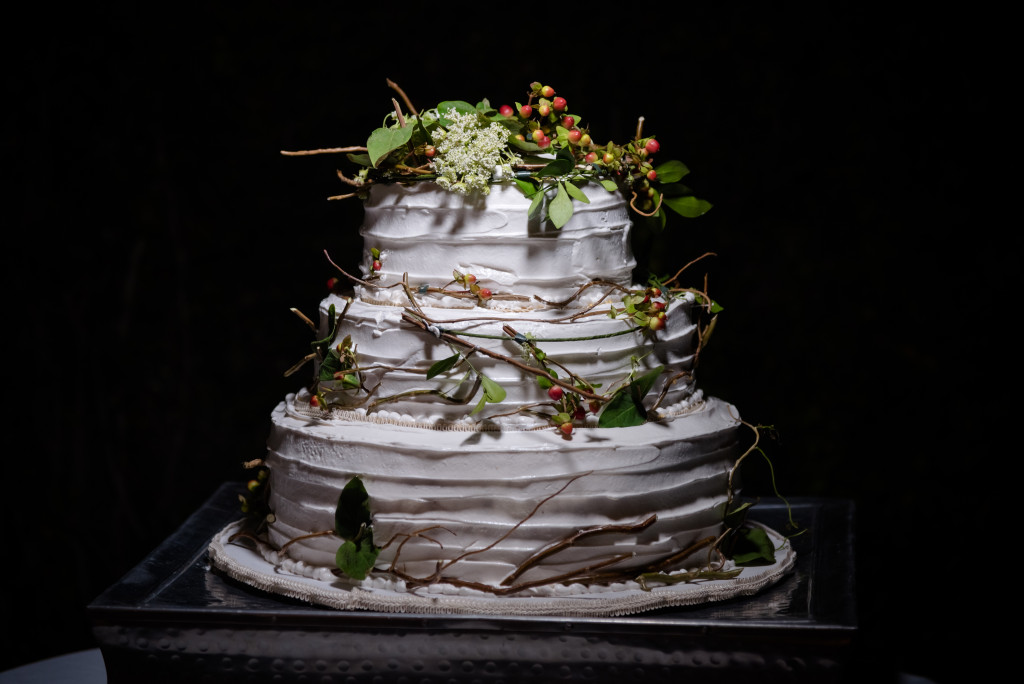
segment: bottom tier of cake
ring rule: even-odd
[[[331,534],[309,535],[333,530],[339,494],[349,481],[358,476],[368,493],[374,540],[382,548],[375,567],[425,582],[451,580],[502,586],[584,577],[597,572],[646,571],[698,541],[721,533],[730,474],[744,447],[744,431],[734,406],[716,399],[698,399],[671,418],[628,428],[580,428],[568,440],[552,429],[524,431],[433,429],[405,424],[399,417],[364,417],[308,409],[308,401],[291,395],[274,410],[266,464],[270,471],[270,543],[278,548],[287,545],[286,556],[304,569],[333,569],[341,538]],[[698,553],[670,570],[707,564],[708,553]]]

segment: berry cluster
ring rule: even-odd
[[[480,286],[477,281],[477,277],[472,274],[463,274],[455,269],[453,272],[453,282],[462,286],[469,292],[473,294],[480,300],[481,304],[491,299],[493,296],[492,290],[488,288]]]
[[[639,137],[623,146],[610,141],[604,145],[595,145],[588,128],[580,126],[581,116],[569,113],[566,99],[556,95],[553,87],[535,81],[530,88],[527,104],[503,105],[498,109],[498,114],[508,120],[506,124],[513,132],[513,139],[528,153],[531,141],[539,150],[569,150],[578,164],[589,166],[600,172],[616,176],[627,185],[647,196],[652,183],[658,179],[658,174],[652,163],[652,158],[660,149],[660,144],[653,136]]]
[[[373,275],[377,274],[382,268],[382,255],[378,248],[371,248],[371,255],[370,274]]]
[[[630,317],[638,328],[656,332],[665,328],[667,322],[668,304],[662,289],[657,286],[651,286],[642,291],[633,292],[622,299],[623,309],[618,309],[614,306],[610,307],[609,315],[612,319],[622,315]]]
[[[362,379],[359,368],[355,345],[352,344],[351,336],[346,336],[343,341],[339,343],[325,355],[321,361],[318,378],[319,382],[317,393],[310,397],[310,406],[317,408],[327,408],[331,403],[329,393],[348,390],[357,390],[363,387]]]
[[[563,435],[570,436],[574,429],[574,421],[581,421],[586,417],[587,409],[584,405],[582,399],[578,394],[571,392],[566,392],[561,386],[553,385],[546,390],[557,412],[549,419]],[[600,409],[599,406],[593,408]]]
[[[246,493],[237,495],[242,513],[249,515],[262,522],[269,521],[267,517],[270,513],[268,502],[269,484],[269,473],[266,467],[260,465],[259,469],[254,478],[250,479],[246,486]],[[255,461],[245,466],[251,467],[262,462]]]

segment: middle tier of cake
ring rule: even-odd
[[[321,381],[320,388],[330,393],[330,403],[374,411],[387,410],[428,427],[442,422],[495,420],[505,427],[533,428],[547,423],[547,415],[538,415],[550,401],[546,389],[551,379],[536,360],[537,349],[545,356],[547,368],[561,380],[569,381],[567,371],[591,384],[591,393],[607,398],[634,379],[660,367],[664,369],[644,402],[651,407],[658,400],[660,412],[670,413],[687,404],[695,389],[691,373],[698,342],[697,329],[692,319],[694,296],[688,292],[670,301],[665,327],[657,332],[637,327],[627,314],[609,318],[608,311],[616,300],[611,297],[591,310],[544,308],[522,311],[476,307],[472,300],[462,308],[420,307],[373,304],[332,295],[321,303],[321,336],[329,335],[328,324],[331,311],[342,318],[330,347],[336,350],[341,345],[353,353],[361,387],[346,386],[344,379]],[[504,390],[504,399],[473,410],[481,395],[477,383],[481,375]],[[459,354],[462,358],[450,368],[427,378],[432,366]]]

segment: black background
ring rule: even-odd
[[[222,481],[243,478],[240,462],[262,455],[270,410],[297,382],[281,377],[310,341],[289,306],[312,312],[331,273],[322,251],[354,265],[360,206],[325,198],[340,191],[333,158],[283,158],[278,150],[361,144],[390,108],[390,77],[422,108],[444,99],[516,101],[534,79],[552,84],[601,140],[630,138],[640,114],[662,143],[662,158],[680,158],[691,168],[690,184],[716,206],[706,217],[676,227],[661,250],[670,268],[711,249],[719,256],[705,265],[712,294],[726,307],[698,376],[703,388],[736,404],[749,421],[774,425],[778,438],[767,447],[782,494],[852,498],[858,503],[858,580],[864,655],[881,673],[910,672],[946,682],[1002,659],[1000,631],[990,622],[1013,575],[1004,547],[1014,523],[996,511],[1017,487],[1010,468],[1018,450],[1004,447],[1018,403],[1010,352],[1021,213],[994,211],[1016,189],[1017,135],[999,99],[1020,81],[997,33],[1004,19],[973,8],[961,17],[897,13],[883,5],[730,3],[730,8],[638,6],[617,17],[559,5],[398,6],[211,2],[198,7],[147,5],[32,12],[4,28],[3,165],[4,450],[1,669],[92,645],[83,607],[167,537]],[[770,494],[763,464],[747,468],[751,494]]]

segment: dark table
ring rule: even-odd
[[[105,660],[109,682],[260,681],[354,682],[361,681],[455,682],[580,681],[709,682],[740,680],[838,682],[855,679],[857,627],[854,592],[854,507],[850,501],[802,498],[789,500],[792,517],[808,531],[792,540],[798,555],[795,570],[777,584],[754,596],[690,607],[662,609],[631,616],[598,618],[457,616],[335,611],[260,592],[210,570],[205,551],[211,537],[238,516],[239,483],[225,483],[176,533],[88,607],[93,630]],[[760,501],[750,517],[782,531],[787,520],[787,508],[781,500]]]

